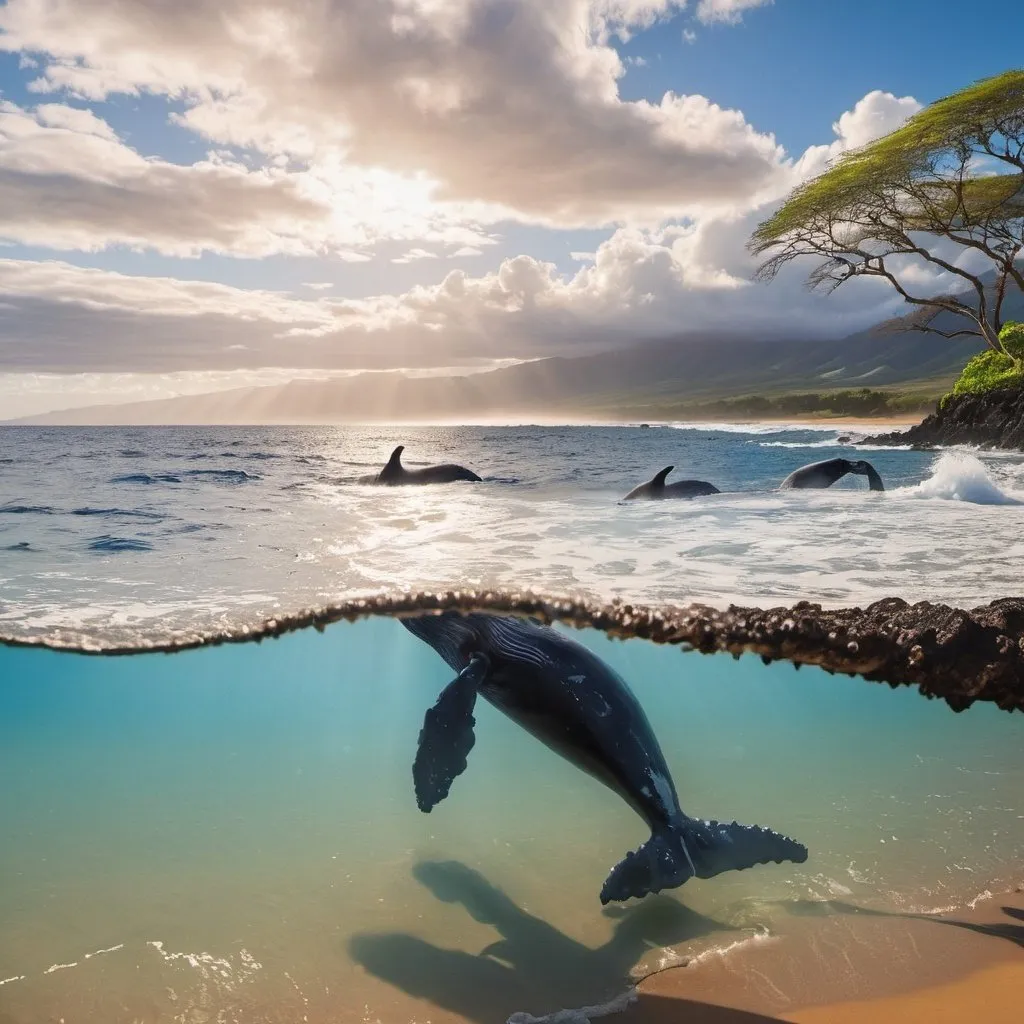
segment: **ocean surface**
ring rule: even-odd
[[[423,716],[453,672],[394,618],[377,617],[254,643],[130,657],[0,645],[0,1022],[482,1024],[609,1000],[645,974],[722,956],[740,972],[751,944],[804,949],[806,972],[840,975],[851,907],[884,921],[968,906],[1024,882],[1024,759],[1020,717],[979,705],[959,715],[915,692],[756,659],[705,655],[566,629],[624,676],[647,711],[688,814],[767,825],[807,844],[809,860],[730,873],[624,906],[602,909],[597,895],[609,870],[649,832],[623,802],[480,701],[470,766],[429,816],[417,810],[410,771]],[[969,605],[1019,593],[1024,515],[1024,456],[863,449],[888,486],[875,495],[856,477],[826,491],[778,493],[777,484],[798,465],[850,452],[835,428],[626,427],[0,429],[0,636],[105,647],[242,624],[359,594],[488,586],[659,603],[860,603],[891,595]],[[484,483],[381,490],[357,483],[401,442],[409,465],[455,460],[479,472]],[[621,504],[622,495],[669,463],[725,492],[691,501]],[[912,978],[915,954],[896,946],[884,955]],[[827,918],[841,923],[828,940],[802,941]],[[799,997],[775,986],[776,1006]],[[849,997],[870,994],[845,977]]]
[[[1019,591],[1024,550],[1024,458],[1018,455],[851,448],[836,441],[852,428],[694,427],[522,427],[436,428],[0,428],[0,634],[77,636],[122,641],[138,635],[231,626],[357,594],[426,589],[527,586],[551,594],[655,603],[780,604],[807,598],[831,606],[863,604],[885,596],[936,600],[967,607]],[[355,482],[382,466],[397,443],[404,443],[407,466],[455,460],[478,472],[485,482],[382,490]],[[776,487],[795,467],[843,454],[870,459],[886,481],[886,494],[869,493],[863,477],[848,477],[827,490],[779,492]],[[686,501],[620,503],[623,495],[670,463],[677,467],[669,477],[709,480],[724,493]]]

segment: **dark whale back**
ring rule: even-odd
[[[456,464],[443,464],[411,470],[406,469],[401,462],[401,456],[404,449],[404,445],[399,445],[394,450],[387,464],[375,478],[375,483],[389,486],[470,481],[480,482],[481,478],[477,474],[466,468]]]
[[[410,632],[433,647],[458,673],[426,713],[413,766],[413,779],[418,807],[427,814],[448,795],[452,783],[466,768],[475,742],[473,708],[478,694],[555,752],[614,791],[648,824],[652,835],[638,850],[628,853],[610,872],[600,892],[600,902],[623,901],[684,884],[691,877],[710,878],[726,870],[741,870],[760,863],[807,860],[807,847],[765,827],[690,818],[682,812],[667,764],[642,707],[624,681],[589,650],[554,629],[517,617],[450,612],[401,620]]]
[[[884,491],[884,486],[880,476],[871,464],[864,460],[853,462],[844,458],[833,458],[804,466],[790,474],[780,485],[780,489],[796,489],[827,488],[849,473],[867,476],[870,490]]]
[[[623,500],[633,500],[640,499],[659,500],[669,498],[690,498],[698,496],[720,493],[719,489],[708,482],[697,480],[682,480],[667,484],[665,479],[675,466],[670,465],[661,470],[649,481],[635,488],[627,494]]]
[[[614,791],[653,828],[667,824],[681,813],[669,770],[644,709],[623,679],[582,645],[548,627],[527,620],[479,613],[464,615],[452,613],[402,620],[405,627],[432,646],[457,671],[464,670],[472,653],[483,652],[492,664],[479,695],[552,750]]]

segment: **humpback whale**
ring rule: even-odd
[[[649,481],[636,487],[627,494],[623,500],[641,499],[692,498],[698,496],[720,493],[719,489],[707,482],[698,480],[679,480],[667,485],[666,477],[675,467],[671,465],[664,468]]]
[[[642,818],[651,830],[651,838],[612,869],[599,895],[602,905],[679,886],[692,877],[709,878],[728,870],[741,870],[760,863],[807,860],[806,846],[764,827],[691,818],[682,812],[668,766],[643,709],[623,679],[585,647],[553,629],[526,619],[480,613],[465,614],[450,611],[400,620],[411,633],[431,646],[457,674],[426,713],[412,770],[418,808],[427,813],[445,799],[455,778],[464,771],[475,740],[473,711],[478,694],[559,755],[615,792]]]
[[[807,488],[827,488],[849,473],[867,476],[869,483],[869,489],[873,491],[885,491],[884,485],[880,476],[871,464],[864,460],[852,461],[842,458],[835,458],[807,465],[791,473],[780,485],[780,489]]]
[[[392,486],[416,484],[444,483],[456,481],[481,481],[482,478],[470,470],[457,464],[443,464],[410,470],[402,466],[401,457],[405,446],[399,445],[393,451],[387,464],[373,480],[376,484]]]

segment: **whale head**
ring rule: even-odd
[[[433,648],[451,668],[461,672],[469,662],[469,655],[482,647],[481,638],[470,619],[457,612],[447,611],[440,614],[427,614],[401,619],[403,626],[415,636]]]

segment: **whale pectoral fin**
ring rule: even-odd
[[[413,766],[414,787],[419,808],[426,814],[447,796],[453,781],[467,768],[467,757],[475,742],[473,711],[478,689],[489,668],[489,661],[481,655],[473,655],[469,664],[441,693],[434,705],[426,713]]]

